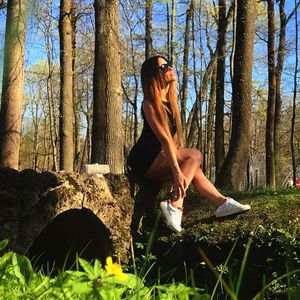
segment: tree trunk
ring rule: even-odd
[[[146,14],[145,25],[145,58],[146,60],[151,57],[153,52],[152,37],[152,0],[146,0],[146,11],[145,16]]]
[[[1,110],[0,113],[0,166],[18,169],[19,165],[19,158],[20,144],[23,91],[24,73],[24,50],[26,23],[26,0],[10,0],[7,4],[7,14],[5,38],[4,51],[4,61],[2,85]]]
[[[95,43],[95,51],[93,103],[93,121],[92,144],[92,152],[91,159],[92,163],[109,164],[112,173],[123,173],[123,141],[122,118],[121,76],[120,75],[119,36],[118,0],[107,1],[103,0],[95,0],[94,4],[95,10],[95,23],[96,32]]]
[[[212,160],[212,152],[213,144],[212,146],[213,140],[213,130],[214,116],[216,97],[216,67],[212,74],[211,81],[210,96],[208,105],[207,120],[206,144],[206,153],[203,168],[203,170],[208,178],[211,178],[211,174],[212,166],[211,162]]]
[[[73,171],[74,154],[73,137],[73,40],[73,0],[61,0],[60,5],[59,30],[60,38],[60,76],[61,80],[60,89],[60,170]]]
[[[282,103],[281,96],[281,79],[284,61],[286,42],[286,23],[285,4],[285,0],[280,0],[280,27],[279,42],[277,59],[276,74],[276,85],[275,108],[275,112],[274,135],[274,155],[275,171],[276,177],[275,179],[278,185],[279,180],[280,166],[280,134],[281,112]]]
[[[176,9],[176,4],[175,0],[172,0],[172,5],[171,22],[171,30],[170,47],[170,57],[172,62],[174,62],[175,53],[174,52],[174,44],[175,27]]]
[[[275,19],[274,4],[274,0],[268,0],[268,78],[269,82],[268,99],[267,117],[266,126],[266,184],[271,188],[275,188],[276,186],[275,166],[274,151],[274,133],[275,111],[276,83],[275,64],[275,24],[274,17]]]
[[[72,26],[72,44],[73,52],[72,50],[73,56],[72,64],[73,68],[73,105],[74,127],[74,165],[73,167],[75,171],[79,171],[81,162],[80,161],[82,155],[81,150],[81,136],[80,129],[81,125],[80,112],[81,101],[83,94],[82,90],[81,92],[80,90],[80,97],[78,94],[78,90],[76,94],[76,81],[77,81],[75,69],[76,53],[76,32],[77,22],[78,16],[75,16],[76,12],[76,7],[74,7],[73,19]]]
[[[183,65],[183,74],[181,90],[181,120],[183,133],[184,141],[186,140],[186,106],[188,90],[188,77],[189,51],[190,43],[189,45],[190,37],[190,23],[192,18],[193,12],[193,0],[192,0],[189,7],[186,12],[186,22],[185,35],[184,44]]]
[[[255,26],[256,4],[255,0],[237,1],[237,30],[234,69],[233,94],[232,103],[232,133],[228,152],[216,184],[221,187],[226,187],[233,190],[241,190],[243,181],[246,171],[250,148],[251,107],[252,71],[253,53]]]
[[[186,144],[188,148],[191,146],[197,129],[197,114],[198,116],[197,107],[197,102],[197,98],[192,108],[188,119],[187,126],[187,140]],[[210,61],[204,73],[199,90],[199,95],[196,97],[199,98],[201,102],[207,90],[209,82],[213,72],[216,62],[216,57],[217,59],[216,52],[212,55],[212,56]]]
[[[217,70],[216,103],[215,130],[215,160],[216,174],[218,174],[224,162],[225,157],[224,140],[224,86],[225,68],[226,46],[226,40],[225,40],[227,28],[226,11],[226,0],[219,0],[219,6],[218,4],[219,12],[218,35],[217,48],[217,52],[218,56],[217,61]]]
[[[296,188],[297,170],[297,165],[295,149],[295,133],[296,113],[296,108],[297,88],[297,84],[298,64],[298,34],[298,14],[296,9],[295,16],[295,39],[296,43],[295,48],[295,56],[296,58],[294,76],[294,82],[293,101],[292,112],[291,133],[290,143],[291,147],[291,155],[292,165],[293,181],[294,185]],[[295,2],[295,7],[296,5],[296,0]]]
[[[232,44],[230,58],[230,74],[231,82],[233,82],[234,63],[234,52],[236,41],[236,15],[237,11],[236,6],[236,1],[238,0],[233,0],[232,3],[233,14],[232,23]]]

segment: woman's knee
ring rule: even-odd
[[[195,149],[191,149],[192,151],[192,157],[199,166],[203,165],[202,164],[202,154],[199,150]]]
[[[182,162],[183,161],[188,159],[191,160],[196,164],[200,166],[201,166],[202,162],[202,155],[200,151],[196,149],[192,148],[187,148],[182,150],[184,151],[182,158]]]

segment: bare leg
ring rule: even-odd
[[[182,149],[178,149],[176,154],[182,173],[186,176],[188,186],[192,182],[197,192],[205,197],[212,202],[217,205],[222,205],[225,201],[225,196],[222,195],[206,177],[202,171],[200,167],[201,163],[201,154],[198,150],[194,149],[189,149],[186,148]],[[161,181],[172,180],[173,176],[166,157],[162,151],[157,157],[148,171],[145,176],[146,179],[157,181]],[[171,204],[176,207],[182,207],[183,201],[182,197]]]

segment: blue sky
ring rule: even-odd
[[[25,66],[26,68],[44,58],[45,60],[45,49],[43,40],[39,34],[36,34],[36,26],[31,15],[32,7],[31,9],[30,2],[28,6],[27,31],[26,45],[25,56]],[[0,85],[2,81],[3,55],[3,49],[5,26],[5,10],[0,10],[0,70],[1,74]],[[262,79],[266,79],[267,74],[266,67],[265,63],[259,63],[255,64],[253,76],[255,78]],[[291,48],[294,48],[293,42],[294,38],[294,17],[288,25],[287,36],[288,41],[293,40],[289,47],[291,51],[295,51]],[[159,16],[158,13],[154,14],[154,26],[159,26],[164,20],[165,13],[162,11],[158,12],[163,14]],[[287,16],[291,12],[294,6],[294,1],[288,0],[286,2],[286,8]],[[292,55],[287,58],[285,67],[293,66],[294,62],[294,55]],[[266,56],[266,46],[262,43],[259,47],[259,49],[256,49],[257,53],[264,53]],[[56,54],[57,63],[59,63],[58,58],[58,52],[59,46],[58,41],[58,37],[57,35],[56,44]],[[288,93],[290,89],[289,84],[287,85],[283,84],[283,89]],[[59,0],[54,0],[56,10],[58,10],[59,4]],[[290,81],[290,75],[285,73],[286,83]],[[290,70],[286,68],[286,72],[292,74],[292,69]],[[179,4],[177,9],[178,13],[181,13]],[[157,4],[154,4],[154,9],[158,6]],[[187,5],[182,5],[185,7]],[[300,19],[300,15],[298,18]],[[154,39],[154,43],[156,42]],[[161,17],[163,20],[162,22]]]

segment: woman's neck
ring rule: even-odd
[[[161,93],[162,101],[167,102],[169,102],[169,100],[167,96],[168,94],[169,86],[166,87],[161,90]]]

